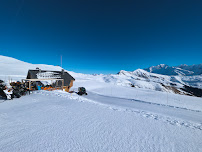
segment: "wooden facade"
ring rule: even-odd
[[[39,81],[54,80],[56,81],[55,86],[58,86],[62,88],[60,89],[63,89],[68,92],[69,92],[70,89],[73,85],[73,83],[75,80],[69,73],[64,71],[65,70],[59,71],[54,71],[42,70],[38,68],[35,70],[29,70],[27,76],[27,78],[22,80],[25,81],[29,82],[29,87],[31,90],[31,84],[34,82]]]

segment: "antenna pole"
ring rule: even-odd
[[[61,69],[62,67],[62,54],[61,56]]]

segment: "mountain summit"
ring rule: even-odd
[[[144,70],[149,72],[154,73],[165,75],[175,75],[186,76],[201,75],[202,73],[202,64],[194,65],[188,65],[184,64],[177,66],[169,66],[165,64],[159,64],[161,65],[153,66],[152,66],[148,68],[144,69]]]

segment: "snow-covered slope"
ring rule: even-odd
[[[197,76],[183,77],[173,77],[152,73],[139,69],[132,72],[122,71],[118,74],[110,75],[89,75],[70,72],[76,79],[71,89],[77,91],[78,87],[84,86],[87,90],[88,96],[79,96],[73,92],[72,94],[61,91],[36,91],[28,95],[9,101],[5,101],[0,98],[0,151],[3,152],[13,151],[17,152],[40,151],[59,151],[63,152],[70,151],[102,151],[104,152],[109,151],[113,152],[128,151],[154,152],[159,151],[167,152],[174,151],[202,151],[202,145],[201,139],[202,133],[202,98],[195,97],[164,92],[169,90],[162,85],[168,85],[175,82],[177,88],[182,86],[185,80],[193,82],[192,79],[198,79],[195,81],[200,81]],[[56,66],[42,65],[34,65],[10,58],[5,57],[1,57],[1,78],[9,77],[18,80],[26,76],[28,69],[33,69],[37,67],[47,70],[61,70],[61,68]],[[158,87],[163,90],[156,91]],[[130,87],[132,83],[135,87]],[[10,65],[11,68],[7,70]]]
[[[128,88],[124,89],[122,86],[112,85],[108,84],[109,88],[106,87],[105,83],[99,83],[95,81],[82,79],[84,81],[76,81],[76,85],[83,85],[88,88],[88,96],[81,97],[75,94],[70,94],[66,92],[56,91],[51,92],[45,91],[37,91],[30,95],[24,96],[19,99],[15,99],[12,101],[0,103],[0,152],[6,152],[10,151],[21,152],[34,151],[41,152],[58,151],[63,152],[72,151],[107,152],[105,151],[116,152],[126,151],[131,152],[137,151],[146,152],[153,152],[160,151],[164,152],[177,151],[201,151],[202,147],[201,139],[202,133],[202,112],[197,110],[192,110],[195,108],[200,108],[202,103],[201,98],[192,97],[172,94],[169,95],[169,101],[166,100],[166,94],[162,92],[153,91],[152,96],[150,91],[136,89]],[[189,109],[172,106],[165,106],[166,101],[170,104],[175,103],[189,106]],[[145,102],[139,99],[144,99],[152,101],[154,96],[159,99],[157,104],[150,102]]]
[[[37,67],[43,69],[55,70],[59,70],[60,72],[61,68],[62,67],[57,66],[41,64],[32,64],[21,61],[10,57],[2,56],[0,54],[0,76],[25,76],[27,75],[27,71],[30,69],[36,69]]]
[[[149,72],[154,73],[166,75],[179,75],[186,76],[201,75],[202,73],[202,64],[195,65],[191,65],[189,66],[185,64],[184,64],[177,66],[170,66],[163,64],[159,64],[161,65],[153,66],[152,66],[148,68],[144,69],[145,70]]]
[[[185,87],[183,86],[188,86],[195,87],[201,89],[202,89],[202,75],[194,76],[172,76],[157,74],[148,72],[142,69],[138,69],[132,72],[122,70],[116,75],[105,75],[103,79],[107,82],[110,83],[119,85],[123,86],[127,86],[131,87],[149,89],[159,91],[167,92],[171,92],[179,94],[191,94],[181,88]]]

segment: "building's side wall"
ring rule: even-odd
[[[70,85],[71,88],[73,85],[74,80],[71,80]]]
[[[69,85],[70,86],[64,86],[63,90],[64,88],[66,92],[69,92],[71,87],[73,86],[74,79],[73,81],[72,79]]]

